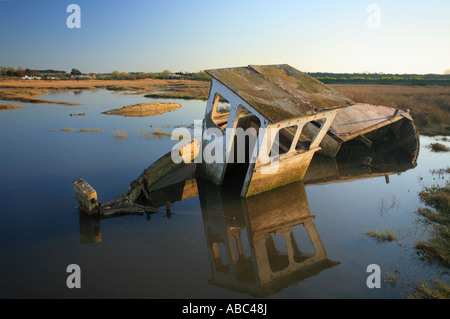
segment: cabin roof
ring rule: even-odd
[[[244,67],[238,67],[207,70],[205,72],[228,88],[250,105],[263,116],[272,123],[278,122],[315,114],[321,111],[328,110],[353,105],[354,102],[340,93],[319,81],[296,69],[286,64],[279,65],[251,65]]]
[[[341,140],[345,142],[357,136],[362,135],[393,123],[403,118],[406,118],[413,122],[413,120],[408,111],[404,111],[385,106],[379,106],[362,103],[357,103],[341,110],[336,117],[331,126],[330,131]]]

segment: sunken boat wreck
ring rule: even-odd
[[[190,141],[171,151],[151,165],[117,198],[103,204],[98,203],[97,192],[81,177],[73,183],[80,211],[92,215],[109,216],[117,214],[150,213],[157,211],[152,202],[151,193],[160,185],[168,186],[175,176],[193,174],[216,185],[223,185],[229,178],[235,181],[241,197],[248,198],[286,185],[304,180],[307,173],[310,181],[319,180],[320,176],[333,176],[333,171],[327,172],[326,164],[314,172],[308,172],[314,154],[336,161],[358,162],[366,167],[378,168],[388,162],[400,162],[410,168],[416,165],[419,149],[419,137],[409,110],[404,110],[355,102],[323,83],[288,65],[257,65],[209,70],[205,71],[211,76],[211,85],[202,126],[201,138]],[[215,154],[215,161],[205,160],[204,155],[210,149],[224,150]],[[175,152],[183,159],[179,162],[173,162]],[[207,132],[215,131],[213,139]],[[244,141],[240,140],[244,131]]]

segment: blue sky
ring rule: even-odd
[[[74,67],[84,72],[141,71],[148,72],[165,70],[178,71],[198,71],[206,69],[254,64],[271,64],[286,63],[306,72],[339,72],[350,73],[363,71],[393,73],[441,73],[450,68],[450,1],[441,0],[417,1],[378,1],[374,0],[322,1],[280,0],[276,1],[230,0],[181,0],[177,1],[125,0],[96,1],[92,0],[0,0],[0,65],[36,69],[56,69],[69,71]],[[67,28],[66,21],[69,15],[66,11],[68,5],[74,3],[81,7],[81,28]],[[374,12],[366,9],[373,3],[379,8],[379,29],[367,24]]]

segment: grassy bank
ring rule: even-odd
[[[73,103],[62,101],[52,101],[39,98],[37,96],[55,92],[63,92],[102,89],[105,89],[130,94],[148,95],[147,94],[164,97],[173,97],[174,94],[181,98],[192,99],[203,99],[208,96],[209,88],[209,83],[204,81],[182,80],[171,80],[144,79],[140,80],[90,80],[76,81],[77,80],[52,81],[5,80],[0,81],[0,100],[15,101],[19,101],[27,103],[49,103],[54,104],[75,105]]]
[[[29,103],[42,103],[75,104],[62,101],[49,101],[36,97],[48,93],[86,90],[105,89],[126,94],[134,94],[152,98],[171,99],[195,99],[204,100],[208,98],[210,83],[205,81],[170,79],[143,79],[139,80],[104,80],[62,81],[42,81],[6,80],[0,81],[0,100],[17,101]],[[420,133],[424,135],[450,135],[450,86],[412,86],[356,84],[329,84],[334,88],[356,102],[388,106],[403,109],[410,109],[416,125]]]
[[[318,77],[315,78],[326,84],[338,84],[353,85],[357,84],[368,85],[375,85],[379,84],[386,85],[416,86],[450,86],[450,79],[423,79],[416,77],[407,78],[399,77],[391,76],[393,77],[384,77],[376,79],[370,78],[362,78],[358,77],[348,78]]]
[[[399,236],[391,230],[366,230],[365,235],[382,244],[388,244],[395,241],[400,247],[411,248],[416,256],[427,265],[439,270],[440,275],[431,277],[425,272],[421,274],[418,282],[414,283],[409,279],[405,280],[400,277],[400,270],[391,271],[387,270],[384,276],[384,282],[389,284],[393,288],[400,286],[406,285],[408,298],[425,299],[446,299],[450,298],[450,287],[448,284],[448,272],[450,265],[450,235],[449,231],[450,213],[450,183],[447,181],[445,185],[433,185],[422,189],[418,195],[421,202],[426,207],[419,207],[415,213],[419,216],[415,229],[423,231],[425,235],[415,239],[412,245],[408,242],[411,238],[403,236]],[[440,174],[449,172],[449,168],[434,170],[432,174]]]
[[[24,105],[10,104],[1,104],[0,102],[0,111],[5,110],[9,110],[22,108],[23,106]]]
[[[450,184],[448,181],[445,186],[434,185],[430,187],[425,187],[419,194],[420,200],[427,206],[424,208],[419,208],[417,214],[422,217],[422,221],[430,226],[430,237],[426,240],[417,242],[415,248],[421,259],[431,264],[438,265],[447,272],[450,266],[450,235],[449,231],[450,219]],[[425,283],[421,283],[416,287],[411,297],[418,298],[446,299],[450,298],[450,288],[446,282],[436,280],[429,285]]]

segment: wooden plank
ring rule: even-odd
[[[335,135],[344,142],[352,139],[357,136],[362,135],[398,121],[405,117],[412,120],[410,114],[406,111],[400,111],[391,107],[381,106],[360,103],[344,108],[342,108],[335,119],[331,127],[331,129]]]
[[[257,163],[254,168],[247,191],[244,187],[240,196],[247,197],[271,190],[281,186],[302,180],[305,175],[314,153],[321,148],[317,148],[305,152],[301,152],[296,155],[291,155],[284,157],[280,157],[278,164],[268,164],[262,165]],[[269,174],[265,173],[269,167],[269,165],[276,169],[273,173]]]
[[[372,147],[373,142],[369,139],[363,135],[360,135],[355,138],[362,142],[369,147]]]
[[[78,179],[74,182],[74,187],[80,209],[81,210],[90,214],[100,213],[103,216],[107,216],[119,214],[140,214],[159,211],[155,208],[134,203],[143,195],[149,200],[148,190],[154,184],[177,169],[186,165],[185,162],[176,163],[172,160],[171,151],[163,156],[147,168],[143,172],[136,180],[132,181],[129,187],[118,197],[106,203],[99,205],[97,198],[97,194],[93,188],[86,182],[82,178]],[[178,149],[184,161],[192,161],[198,154],[200,146],[196,140],[194,140]]]
[[[157,182],[177,169],[185,165],[188,161],[192,162],[194,158],[198,155],[200,148],[199,141],[193,140],[191,142],[186,144],[179,149],[180,154],[185,162],[174,163],[172,159],[171,152],[168,153],[163,156],[146,169],[144,171],[136,180],[138,184],[141,183],[145,184],[145,188],[148,189]],[[127,197],[132,202],[136,201],[142,194],[142,188],[132,185],[120,196]]]

